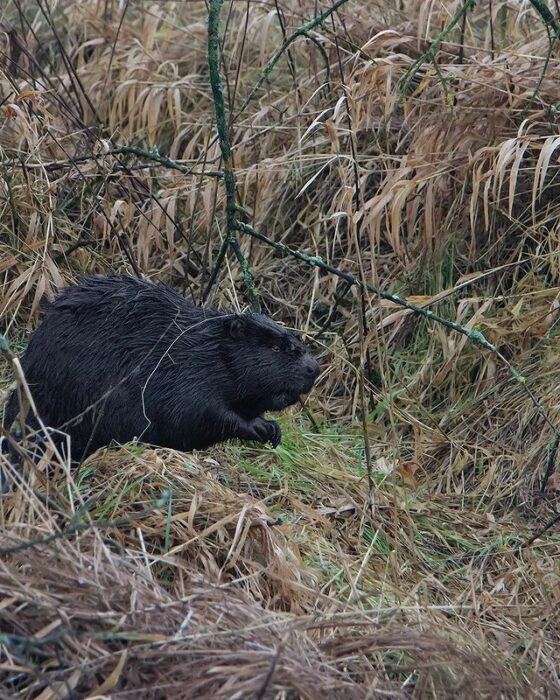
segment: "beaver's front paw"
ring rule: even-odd
[[[269,442],[275,449],[280,443],[282,435],[280,427],[275,421],[268,420],[262,417],[259,417],[250,422],[251,432],[255,433],[253,438],[250,438],[262,443],[266,443]]]

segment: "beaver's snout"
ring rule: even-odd
[[[307,352],[303,360],[302,366],[303,384],[303,391],[300,393],[308,393],[311,389],[320,374],[321,370],[319,363]]]

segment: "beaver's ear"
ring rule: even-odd
[[[228,318],[227,325],[227,329],[230,337],[237,339],[241,338],[244,334],[245,328],[245,320],[239,313]]]

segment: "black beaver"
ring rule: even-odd
[[[45,425],[70,434],[72,458],[77,461],[113,440],[123,443],[135,438],[147,443],[188,451],[236,438],[278,445],[282,435],[277,423],[262,416],[267,411],[279,411],[295,403],[300,395],[309,391],[320,373],[319,366],[297,335],[263,315],[231,313],[194,306],[169,287],[126,276],[84,276],[78,285],[65,288],[50,304],[38,329],[33,333],[21,361],[38,412]],[[18,400],[15,391],[8,400],[4,423],[9,428],[19,412]],[[30,428],[38,428],[31,414],[26,420]]]

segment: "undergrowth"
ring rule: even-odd
[[[560,596],[557,451],[560,426],[558,120],[557,9],[537,2],[347,2],[289,47],[246,105],[271,56],[295,30],[332,6],[326,2],[226,3],[222,12],[221,63],[240,219],[262,237],[238,229],[239,257],[228,253],[217,267],[226,232],[224,175],[207,60],[207,3],[9,0],[0,11],[0,330],[18,355],[40,318],[41,305],[83,273],[126,272],[169,283],[197,302],[244,310],[251,302],[239,258],[248,261],[261,304],[274,318],[302,331],[323,369],[316,391],[280,419],[284,438],[277,450],[233,444],[190,455],[140,445],[108,446],[71,473],[54,455],[26,469],[15,490],[0,501],[0,693],[3,697],[306,698],[552,698],[560,696],[558,603]],[[486,351],[458,332],[287,254],[268,244],[263,236],[393,294],[486,337],[496,352]],[[14,377],[11,362],[1,360],[0,390],[5,397]]]

